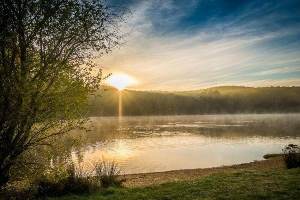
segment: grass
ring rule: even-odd
[[[233,173],[221,173],[212,175],[198,180],[192,181],[173,182],[155,186],[140,188],[110,188],[100,192],[88,195],[74,195],[55,198],[61,200],[115,200],[182,200],[203,199],[207,200],[214,199],[292,199],[298,199],[300,195],[300,168],[290,169],[267,171],[267,172],[252,170],[245,170]]]

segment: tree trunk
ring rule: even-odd
[[[9,166],[5,166],[7,167],[0,168],[0,190],[8,183],[9,179],[9,171],[10,167]]]

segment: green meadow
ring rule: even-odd
[[[205,200],[222,199],[234,199],[238,200],[243,199],[255,199],[259,200],[268,199],[280,200],[289,199],[289,200],[298,199],[300,195],[300,168],[294,169],[272,170],[267,172],[256,170],[245,170],[233,173],[224,173],[216,174],[193,181],[181,181],[168,183],[149,187],[133,188],[110,188],[101,192],[96,193],[89,195],[72,195],[52,199],[65,200],[192,200],[201,199]]]

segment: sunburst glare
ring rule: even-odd
[[[113,74],[107,79],[107,83],[112,86],[116,88],[120,91],[131,85],[136,84],[137,82],[134,78],[128,75],[124,74]]]

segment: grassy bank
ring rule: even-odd
[[[264,160],[227,166],[214,167],[210,168],[186,169],[169,171],[161,172],[134,174],[125,175],[123,178],[126,180],[123,184],[126,187],[132,187],[130,188],[139,187],[143,187],[162,184],[164,183],[180,181],[191,181],[207,176],[217,173],[227,173],[238,172],[242,170],[270,171],[280,169],[284,169],[286,168],[282,158],[280,157]]]
[[[68,200],[74,199],[81,200],[89,199],[96,200],[139,200],[143,199],[162,200],[171,200],[212,199],[297,199],[300,195],[300,168],[295,169],[280,169],[267,171],[255,170],[243,170],[236,172],[218,173],[195,180],[172,182],[154,186],[134,188],[113,188],[100,192],[89,195],[75,196],[66,196],[53,199]]]

